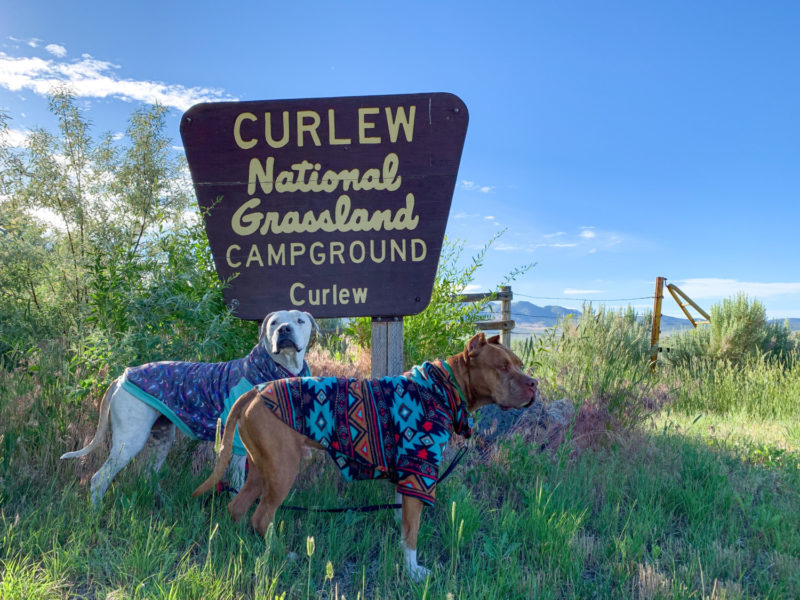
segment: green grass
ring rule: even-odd
[[[232,524],[224,508],[228,497],[190,498],[191,491],[210,469],[194,476],[190,467],[192,444],[185,442],[171,453],[166,468],[152,480],[131,468],[122,472],[97,511],[89,507],[87,486],[79,482],[94,469],[77,461],[59,461],[56,457],[94,431],[96,412],[89,402],[71,402],[74,382],[55,356],[42,356],[36,364],[0,375],[0,598],[370,598],[800,598],[800,416],[795,408],[798,370],[753,363],[739,369],[708,365],[691,373],[662,366],[653,378],[635,373],[635,366],[607,361],[592,371],[597,355],[571,366],[555,355],[540,369],[551,376],[550,389],[577,395],[602,389],[606,398],[624,397],[626,405],[660,386],[670,399],[651,419],[637,413],[638,425],[579,453],[566,446],[554,453],[539,453],[519,438],[504,441],[490,461],[480,462],[474,452],[437,491],[437,505],[424,509],[418,560],[435,572],[428,581],[416,584],[404,576],[398,528],[392,512],[331,514],[279,511],[273,538],[260,539],[246,523]],[[387,482],[345,484],[326,456],[317,456],[305,471],[288,504],[331,506],[391,502],[394,492]],[[314,537],[314,555],[307,556],[307,538]],[[562,380],[572,373],[581,374],[578,383]]]

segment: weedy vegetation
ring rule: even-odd
[[[274,527],[261,539],[246,524],[232,524],[225,511],[226,495],[193,500],[191,490],[209,473],[208,445],[184,440],[173,450],[162,472],[150,473],[145,463],[123,471],[96,510],[88,504],[87,479],[105,458],[103,449],[78,461],[58,461],[59,454],[82,446],[95,432],[98,402],[106,384],[128,365],[156,359],[223,360],[244,355],[256,340],[256,325],[235,320],[224,305],[201,225],[185,218],[186,191],[174,181],[181,167],[170,158],[160,108],[134,114],[125,146],[117,147],[110,135],[95,143],[69,92],[61,90],[51,104],[61,126],[59,133],[36,132],[27,149],[0,146],[0,595],[1,599],[382,598],[800,598],[800,372],[796,342],[786,329],[766,324],[759,303],[740,296],[712,309],[712,327],[673,338],[654,371],[649,370],[649,319],[587,306],[581,320],[564,322],[545,336],[514,343],[514,349],[540,379],[546,400],[569,399],[577,411],[565,443],[543,453],[522,435],[501,435],[487,452],[473,452],[437,490],[437,506],[425,509],[420,534],[420,561],[435,573],[419,585],[405,577],[397,523],[392,512],[327,514],[279,510]],[[458,267],[458,245],[446,246],[430,309],[406,323],[408,363],[458,351],[481,313],[451,300],[483,262],[480,251],[468,268]],[[395,493],[386,482],[344,484],[326,456],[315,456],[307,466],[287,503],[304,506],[337,507],[389,502]],[[363,323],[355,322],[349,336],[322,339],[308,356],[315,373],[365,376],[370,370]],[[56,220],[57,228],[41,222],[43,213]]]

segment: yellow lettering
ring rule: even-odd
[[[277,192],[281,193],[294,191],[294,174],[290,171],[281,171],[278,176],[275,182],[275,188]]]
[[[398,230],[406,229],[411,230],[416,229],[419,222],[419,216],[414,214],[414,207],[415,199],[413,193],[408,193],[406,196],[406,206],[398,210],[392,223],[392,228]]]
[[[339,304],[348,304],[349,302],[350,291],[347,288],[339,290],[339,295],[338,300]]]
[[[325,261],[325,255],[323,251],[316,252],[317,250],[323,248],[323,244],[320,242],[313,242],[309,248],[309,256],[312,263],[317,266],[322,265]]]
[[[372,108],[363,107],[358,109],[358,123],[359,143],[364,144],[376,144],[381,143],[381,137],[367,137],[366,133],[368,129],[371,129],[375,127],[375,123],[373,122],[366,121],[366,116],[369,115],[379,114],[379,108],[376,107]]]
[[[385,238],[380,240],[381,250],[381,255],[379,259],[376,255],[375,248],[375,240],[370,240],[370,255],[373,262],[377,263],[381,263],[385,260],[386,252],[386,242]]]
[[[329,139],[329,145],[346,145],[352,143],[351,138],[337,138],[335,131],[335,116],[334,109],[330,108],[328,111]]]
[[[413,194],[407,193],[405,205],[394,212],[390,209],[378,209],[371,212],[364,208],[352,208],[351,198],[346,194],[341,194],[337,200],[332,215],[330,209],[325,209],[318,213],[308,209],[301,217],[299,211],[288,211],[284,214],[274,211],[248,213],[247,211],[260,205],[260,198],[254,198],[243,204],[232,216],[232,227],[235,233],[245,236],[254,233],[257,229],[263,235],[267,235],[270,231],[274,234],[329,232],[415,230],[419,223],[419,216],[414,213],[415,199]],[[280,175],[275,183],[275,189],[280,190],[289,184],[282,183]]]
[[[295,267],[295,259],[301,256],[305,253],[305,244],[296,242],[290,243],[290,265]]]
[[[256,244],[252,244],[250,252],[248,256],[247,261],[245,266],[250,267],[251,262],[258,261],[259,266],[263,267],[264,265],[260,255],[260,253]]]
[[[396,262],[398,256],[400,261],[405,262],[406,258],[406,239],[401,239],[402,245],[398,243],[396,239],[390,239],[390,246],[391,262]]]
[[[304,133],[309,133],[311,136],[315,146],[321,146],[321,142],[317,133],[317,129],[321,122],[320,116],[316,111],[306,110],[297,112],[297,143],[298,147],[302,147],[304,143],[303,137]],[[304,122],[307,118],[311,119],[310,123]]]
[[[305,289],[305,286],[299,282],[295,282],[290,288],[290,300],[293,306],[301,306],[305,304],[305,300],[300,300],[295,297],[295,290],[298,288]]]
[[[234,263],[231,259],[231,252],[234,251],[238,253],[241,249],[241,247],[235,244],[233,244],[227,249],[226,254],[226,261],[228,265],[232,268],[238,268],[241,264],[241,262]]]
[[[352,262],[358,264],[364,261],[365,256],[366,252],[363,242],[357,240],[351,243],[350,248],[349,255]],[[360,248],[360,255],[357,259],[354,251],[355,248]]]
[[[273,187],[274,157],[269,157],[265,160],[263,170],[260,161],[256,158],[252,158],[250,162],[247,193],[250,195],[254,194],[256,189],[256,182],[260,185],[262,193],[268,194],[272,191]]]
[[[255,121],[258,119],[253,113],[245,112],[238,115],[235,121],[233,133],[237,146],[243,149],[249,149],[255,146],[258,141],[254,138],[245,141],[241,136],[241,129],[242,121],[247,120]]]
[[[239,235],[246,236],[256,232],[263,217],[262,213],[244,214],[247,210],[258,207],[261,202],[259,198],[251,198],[236,210],[233,215],[231,225],[234,232]]]
[[[405,108],[401,106],[398,107],[393,117],[390,107],[385,107],[385,110],[390,140],[394,144],[397,140],[400,126],[402,126],[405,134],[406,141],[410,143],[413,139],[413,131],[415,118],[416,106],[411,106],[408,118],[406,117]]]
[[[335,241],[330,243],[330,264],[334,264],[334,256],[338,257],[341,264],[346,264],[343,256],[344,250],[344,244],[341,242],[337,242]]]
[[[271,266],[274,264],[279,264],[284,267],[286,263],[285,248],[285,244],[279,244],[277,253],[274,249],[272,244],[268,244],[268,265]]]
[[[366,302],[368,288],[353,288],[352,290],[354,302],[358,304]]]
[[[271,112],[265,112],[265,138],[269,146],[273,148],[280,148],[286,145],[289,141],[290,130],[289,127],[289,115],[288,111],[283,111],[282,117],[283,131],[282,138],[277,142],[272,135]]]
[[[382,177],[385,189],[389,191],[396,191],[400,186],[402,181],[402,177],[397,176],[399,165],[399,159],[396,153],[390,153],[384,158]]]
[[[424,240],[416,238],[411,240],[411,246],[412,262],[419,262],[425,259],[427,252],[426,244]]]

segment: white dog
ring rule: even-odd
[[[189,437],[214,441],[218,418],[224,424],[231,406],[241,394],[264,382],[289,377],[311,375],[304,358],[313,328],[318,331],[317,325],[310,313],[294,310],[269,313],[260,326],[258,343],[248,356],[233,361],[220,363],[156,362],[126,369],[123,375],[110,385],[101,402],[98,429],[92,441],[83,449],[63,454],[60,459],[81,457],[94,450],[105,435],[110,414],[112,425],[112,445],[108,459],[91,479],[91,501],[97,504],[116,475],[144,448],[156,420],[163,415],[171,421],[166,437],[156,439],[153,469],[159,471],[174,441],[176,425]],[[231,466],[230,479],[233,486],[239,489],[244,481],[245,451],[237,432],[233,450],[237,455]]]

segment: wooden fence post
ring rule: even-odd
[[[663,296],[664,281],[667,279],[663,277],[657,277],[655,285],[655,294],[651,334],[651,349],[650,364],[651,370],[655,369],[656,364],[658,357],[658,348],[660,329],[661,311]]]
[[[501,292],[505,293],[501,301],[501,320],[505,322],[511,322],[511,301],[513,297],[511,290],[511,286],[501,286],[500,288]],[[511,343],[511,329],[505,327],[502,329],[501,340],[502,344],[510,349]]]
[[[388,376],[394,376],[402,374],[403,370],[403,317],[396,317],[382,318],[372,317],[371,367],[371,378],[376,379]]]

